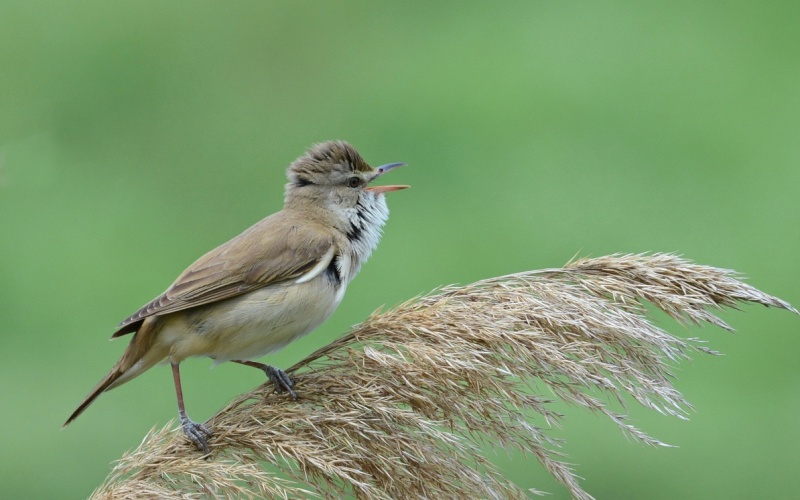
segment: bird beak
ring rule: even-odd
[[[409,188],[411,186],[405,185],[390,185],[386,186],[378,186],[368,187],[367,190],[377,194]],[[398,162],[384,165],[377,167],[377,172],[372,179],[372,181],[383,175],[390,170],[394,169],[394,168],[406,165],[406,163]]]
[[[405,166],[406,164],[402,162],[395,162],[397,163],[392,163],[380,166],[376,169],[378,172],[376,176],[380,176],[384,174],[390,170],[396,168],[396,167]]]

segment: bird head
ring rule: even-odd
[[[347,209],[355,207],[359,202],[371,204],[382,201],[383,193],[409,188],[405,185],[390,185],[370,186],[369,184],[394,168],[404,165],[404,163],[391,163],[374,168],[367,164],[353,146],[343,141],[330,141],[313,145],[307,152],[292,163],[288,169],[287,176],[290,182],[286,187],[285,205],[315,203]]]

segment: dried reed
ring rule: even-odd
[[[575,498],[589,498],[558,450],[560,443],[547,436],[547,429],[561,418],[541,391],[543,387],[562,400],[606,415],[633,438],[651,445],[664,444],[626,422],[627,414],[612,411],[598,395],[621,401],[628,396],[658,412],[683,417],[690,405],[670,382],[669,363],[685,359],[692,348],[710,352],[693,341],[676,338],[648,321],[643,303],[647,301],[682,323],[710,323],[733,330],[709,310],[750,302],[797,312],[790,304],[739,281],[733,271],[698,265],[671,254],[619,255],[571,262],[562,269],[525,272],[481,281],[462,287],[447,287],[384,312],[376,312],[342,338],[315,353],[291,369],[300,399],[293,401],[266,384],[236,399],[207,423],[214,433],[211,456],[204,459],[181,434],[166,427],[148,434],[139,448],[123,457],[93,498],[296,497],[433,498],[522,498],[529,494],[506,479],[483,455],[481,446],[515,447],[535,457]],[[540,428],[528,422],[534,411],[546,425]]]

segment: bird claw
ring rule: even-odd
[[[265,365],[264,371],[268,377],[273,383],[279,392],[287,391],[293,399],[297,399],[297,395],[293,388],[294,387],[294,383],[284,371],[271,365]]]
[[[180,421],[183,431],[189,439],[199,449],[206,455],[210,453],[210,449],[207,443],[207,438],[211,437],[212,433],[205,425],[195,422],[186,416],[180,416]]]

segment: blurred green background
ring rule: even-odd
[[[575,254],[597,256],[615,252],[675,251],[701,263],[740,270],[756,286],[800,305],[800,196],[800,5],[796,2],[605,2],[580,5],[564,2],[429,2],[379,3],[148,1],[4,2],[0,4],[0,376],[2,388],[2,498],[81,498],[105,478],[111,461],[138,444],[147,430],[176,416],[170,370],[161,366],[102,398],[71,426],[61,431],[60,424],[120,355],[127,341],[107,342],[115,324],[160,292],[195,258],[281,206],[285,166],[314,142],[346,138],[374,165],[403,160],[411,166],[392,173],[392,182],[412,184],[413,189],[389,196],[392,215],[382,243],[329,323],[268,361],[286,367],[335,338],[380,305],[392,305],[443,284],[462,283],[511,272],[562,265]],[[652,449],[627,441],[611,423],[572,408],[560,436],[587,489],[600,498],[787,498],[799,491],[800,319],[785,312],[749,307],[724,317],[740,331],[735,337],[711,327],[690,331],[669,325],[679,335],[705,337],[724,357],[702,356],[677,368],[677,385],[697,407],[688,423],[632,407],[636,425],[678,448]],[[194,360],[183,365],[189,414],[202,421],[236,395],[263,382],[255,372],[232,365],[209,370],[209,360]],[[567,495],[532,459],[500,451],[495,459],[518,484]]]

